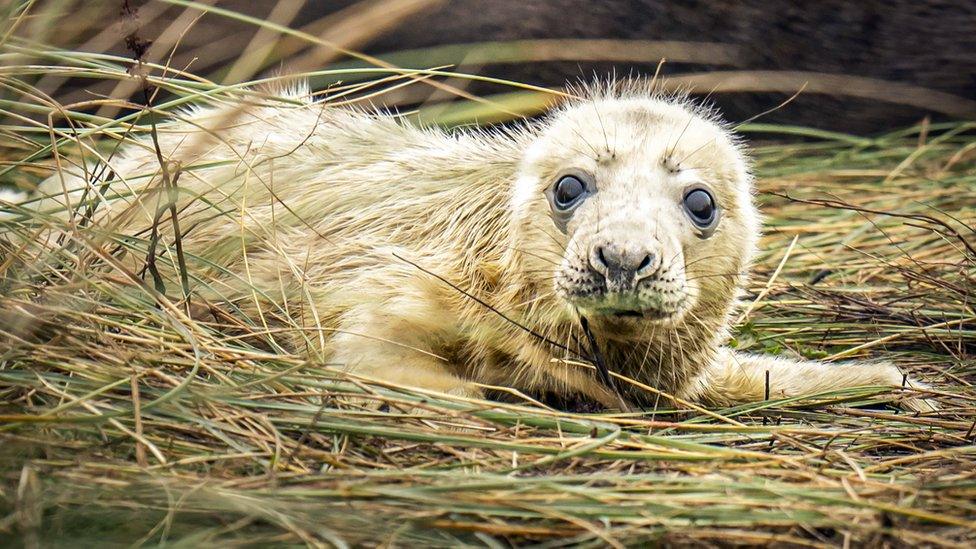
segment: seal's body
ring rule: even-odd
[[[762,399],[768,387],[772,398],[864,385],[899,385],[903,377],[892,364],[818,364],[742,354],[725,348],[731,314],[760,231],[747,161],[731,133],[707,113],[684,102],[656,97],[645,85],[632,83],[588,92],[585,98],[562,107],[545,121],[519,129],[454,133],[413,128],[394,118],[321,105],[226,107],[193,111],[160,131],[158,142],[130,148],[109,164],[119,179],[95,210],[94,220],[108,232],[127,234],[134,250],[125,257],[134,273],[144,267],[150,233],[158,236],[155,268],[172,294],[180,288],[171,211],[177,211],[193,300],[239,312],[267,326],[275,344],[366,377],[460,395],[478,396],[485,385],[586,396],[612,407],[622,402],[591,364],[598,363],[636,383],[620,383],[626,402],[650,403],[658,392],[719,405]],[[52,211],[96,193],[102,183],[80,175],[47,180],[40,211]],[[166,206],[176,187],[174,209]]]

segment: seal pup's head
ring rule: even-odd
[[[675,326],[692,319],[724,321],[735,299],[742,276],[751,259],[759,229],[759,218],[753,203],[748,163],[733,134],[708,111],[683,100],[656,95],[648,86],[633,82],[588,92],[589,97],[558,109],[543,125],[525,152],[512,196],[517,250],[522,250],[526,273],[537,285],[550,284],[563,312],[580,313],[602,324],[620,328],[646,322]]]

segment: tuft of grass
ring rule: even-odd
[[[0,539],[29,546],[85,545],[457,545],[626,546],[643,544],[824,546],[893,544],[966,545],[976,542],[976,292],[976,133],[971,123],[927,124],[872,138],[755,123],[740,128],[751,140],[766,231],[734,344],[751,350],[832,359],[851,357],[889,359],[931,383],[943,411],[921,415],[896,411],[890,388],[867,388],[711,410],[660,409],[652,413],[570,413],[531,403],[513,404],[452,398],[403,387],[368,383],[299,356],[267,350],[267,328],[231,315],[189,313],[181,296],[158,291],[150,275],[127,272],[96,242],[105,240],[104,228],[46,217],[33,217],[13,206],[0,229]],[[1,183],[25,188],[69,165],[92,166],[191,103],[284,102],[258,90],[275,76],[228,83],[174,63],[178,39],[158,57],[53,46],[66,17],[55,2],[10,2],[0,37]],[[332,66],[298,75],[320,83],[331,102],[396,101],[396,94],[438,83],[432,94],[461,101],[422,104],[415,114],[424,122],[453,126],[534,112],[560,95],[514,85],[506,95],[476,101],[459,90],[469,76],[434,66],[393,67],[385,60],[376,67]],[[286,22],[271,23],[225,11],[204,16],[256,27],[313,50],[323,41],[288,31]],[[80,84],[143,91],[106,98],[76,93]],[[518,44],[494,50],[505,61],[533,58],[526,44]],[[32,238],[41,226],[64,228],[71,237],[55,242]],[[144,255],[148,241],[114,240],[115,245]],[[185,8],[188,22],[205,10],[200,3],[172,0]],[[350,405],[347,395],[384,403],[382,407]]]

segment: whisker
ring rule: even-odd
[[[686,160],[706,147],[711,144],[716,140],[714,138],[707,141],[689,153],[684,156],[681,160],[676,163],[677,166],[682,166],[685,160]],[[691,168],[683,167],[685,169],[695,169]]]

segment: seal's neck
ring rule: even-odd
[[[520,272],[521,265],[506,265],[503,271],[503,292],[494,303],[535,303],[529,307],[511,312],[511,318],[551,342],[547,343],[535,337],[533,344],[547,348],[553,357],[562,357],[593,362],[598,351],[608,369],[648,386],[672,394],[680,390],[712,360],[719,341],[726,336],[726,318],[729,308],[712,308],[710,313],[692,309],[679,323],[670,326],[648,320],[594,316],[586,317],[596,345],[595,352],[582,328],[579,313],[561,303],[546,282],[513,275]],[[654,394],[622,381],[618,386],[627,387],[628,398],[638,403],[647,403],[648,396]],[[569,352],[552,344],[569,347]]]
[[[591,318],[589,322],[600,353],[609,370],[614,371],[634,380],[636,385],[625,381],[617,384],[622,388],[630,388],[626,391],[632,400],[645,403],[649,393],[641,389],[640,384],[671,394],[678,392],[712,360],[716,347],[716,342],[723,330],[724,322],[719,318],[687,318],[674,325],[665,325],[650,321],[620,321],[615,319]]]

